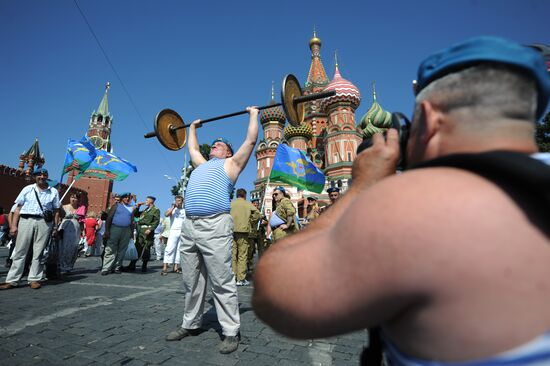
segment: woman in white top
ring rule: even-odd
[[[180,236],[183,222],[185,218],[185,211],[183,207],[183,196],[176,196],[174,204],[165,212],[165,216],[170,218],[171,223],[170,230],[166,247],[164,254],[164,266],[161,275],[165,276],[168,272],[168,265],[173,263],[173,272],[178,273],[182,273],[179,268],[180,258],[180,253],[179,249],[180,243]]]

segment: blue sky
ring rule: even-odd
[[[385,110],[411,113],[413,102],[411,87],[419,62],[431,52],[472,36],[486,34],[502,36],[524,43],[550,43],[550,2],[546,0],[364,1],[169,1],[135,1],[77,0],[120,78],[113,71],[72,0],[0,0],[0,114],[2,130],[0,148],[0,164],[17,166],[19,154],[30,147],[37,136],[51,177],[58,177],[62,167],[67,138],[77,139],[85,133],[92,111],[98,107],[107,81],[111,83],[109,109],[114,118],[112,140],[115,153],[137,165],[139,172],[114,185],[115,192],[132,191],[141,199],[150,194],[158,197],[158,206],[164,209],[171,203],[170,188],[174,183],[163,176],[178,177],[184,158],[184,149],[176,152],[166,150],[154,139],[145,140],[142,135],[151,130],[155,115],[163,108],[176,109],[186,122],[241,110],[248,105],[264,105],[269,101],[272,80],[278,96],[283,75],[292,73],[305,83],[310,63],[309,39],[315,26],[322,41],[321,56],[328,75],[332,78],[334,71],[334,53],[337,49],[341,75],[359,87],[363,99],[356,116],[358,122],[372,103],[371,83],[376,80],[378,100]],[[242,116],[208,124],[199,130],[199,142],[209,142],[220,136],[228,137],[236,146],[245,138],[247,116]],[[255,177],[256,162],[253,156],[236,185],[251,191]]]

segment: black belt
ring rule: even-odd
[[[27,219],[28,218],[43,219],[43,216],[39,215],[27,214],[20,214],[20,217],[23,218]]]

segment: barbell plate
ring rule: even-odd
[[[157,137],[161,144],[167,149],[175,151],[179,150],[185,146],[186,142],[186,129],[184,128],[184,121],[178,113],[170,109],[164,109],[157,114],[154,126]],[[175,130],[170,127],[179,128]]]
[[[284,111],[290,124],[297,128],[303,121],[305,114],[304,103],[298,103],[300,104],[294,102],[294,98],[302,96],[302,91],[299,83],[296,77],[291,74],[287,74],[283,80],[281,91],[281,100]]]

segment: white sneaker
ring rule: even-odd
[[[244,280],[239,281],[235,284],[238,286],[248,286],[250,285],[249,281],[247,281],[246,279]]]

